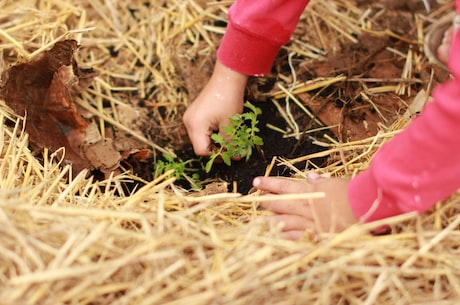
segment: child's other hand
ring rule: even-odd
[[[210,136],[214,131],[221,130],[221,126],[230,125],[229,118],[238,113],[242,113],[244,101],[244,94],[247,81],[247,76],[234,71],[226,67],[221,62],[217,61],[211,78],[196,100],[189,106],[184,115],[183,120],[194,149],[195,153],[200,156],[209,156],[211,141]]]
[[[294,180],[285,178],[265,177],[256,177],[253,182],[254,187],[260,190],[273,194],[278,194],[322,192],[325,194],[325,198],[315,199],[308,199],[277,201],[264,201],[259,204],[264,208],[277,214],[276,215],[267,217],[268,220],[284,224],[283,231],[283,237],[289,239],[299,239],[303,237],[307,229],[311,229],[315,232],[339,232],[358,221],[351,208],[347,198],[347,192],[348,180],[336,178],[326,178],[316,177],[302,181]]]

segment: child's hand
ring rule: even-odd
[[[347,192],[348,180],[336,178],[323,178],[317,177],[303,181],[293,180],[285,178],[265,177],[256,177],[253,182],[254,187],[263,191],[274,194],[324,192],[326,197],[318,199],[291,200],[281,201],[267,201],[259,203],[262,207],[275,213],[278,215],[266,217],[271,221],[280,222],[284,223],[283,232],[283,236],[288,239],[298,239],[303,237],[306,229],[311,229],[317,232],[339,232],[358,221],[350,207],[347,197]]]
[[[242,113],[244,101],[244,93],[248,77],[232,70],[217,61],[211,78],[208,83],[197,98],[188,108],[184,115],[183,120],[194,149],[196,154],[202,156],[210,156],[211,134],[215,131],[220,130],[221,126],[230,125],[229,118],[238,113]]]

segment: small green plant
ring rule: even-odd
[[[200,186],[196,183],[200,178],[199,173],[192,173],[198,170],[190,167],[190,164],[198,160],[192,159],[184,161],[177,160],[173,155],[169,154],[163,154],[164,160],[159,160],[155,163],[154,168],[154,177],[157,177],[171,170],[175,170],[172,175],[178,180],[184,179],[188,181],[191,185]]]
[[[216,150],[212,151],[205,167],[206,172],[210,171],[214,162],[217,158],[221,158],[226,165],[230,166],[232,158],[237,157],[245,158],[247,160],[251,157],[253,149],[257,146],[263,146],[263,139],[257,135],[259,128],[257,127],[258,121],[257,116],[261,113],[261,109],[247,102],[243,105],[250,111],[238,114],[230,118],[231,125],[222,127],[222,130],[225,134],[225,136],[219,133],[212,133],[211,138],[217,146]]]

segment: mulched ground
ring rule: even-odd
[[[426,61],[421,41],[432,23],[452,9],[452,1],[430,1],[432,12],[426,12],[421,0],[357,0],[311,1],[290,43],[282,49],[270,75],[264,78],[253,78],[248,88],[247,99],[263,110],[260,123],[265,144],[249,162],[235,162],[232,167],[217,165],[208,177],[206,188],[198,192],[180,191],[167,176],[152,180],[154,165],[163,151],[172,150],[185,161],[195,157],[182,123],[182,114],[209,77],[216,46],[225,26],[226,10],[231,1],[188,0],[154,1],[0,1],[0,67],[4,70],[16,63],[35,59],[62,39],[76,39],[81,45],[74,55],[81,68],[94,68],[99,74],[88,87],[69,98],[65,93],[75,85],[70,66],[60,67],[45,78],[23,78],[20,88],[11,92],[19,101],[29,94],[38,102],[55,107],[30,107],[25,121],[18,118],[1,102],[0,183],[0,298],[4,304],[400,304],[459,304],[459,270],[454,263],[460,261],[458,248],[460,216],[458,192],[423,215],[401,215],[379,223],[359,224],[339,234],[324,233],[317,237],[308,230],[302,241],[290,242],[279,237],[279,226],[263,222],[258,203],[264,196],[256,193],[245,197],[225,192],[230,188],[246,192],[253,176],[262,174],[275,155],[279,159],[305,155],[324,148],[316,143],[330,144],[327,158],[314,160],[319,164],[328,164],[317,172],[348,178],[367,167],[374,152],[409,121],[405,116],[386,129],[418,95],[424,103],[430,88],[447,75]],[[82,160],[99,169],[92,171],[101,181],[82,175],[69,177],[70,167],[64,167],[60,153],[43,152],[41,130],[23,126],[35,120],[45,122],[34,127],[57,126],[45,139],[79,142],[84,135]],[[75,131],[56,108],[77,110],[69,113],[83,120],[84,134]],[[307,164],[290,161],[284,166],[275,166],[271,174],[290,175],[296,166],[301,169]],[[391,226],[391,235],[371,236],[371,232],[383,224]],[[317,131],[296,137],[283,137],[294,132],[293,120],[301,131]],[[125,191],[139,176],[144,178],[133,194]],[[296,99],[285,99],[280,87],[293,90]],[[28,91],[45,79],[51,87]],[[385,132],[364,141],[348,142],[373,135],[379,128]],[[288,100],[291,112],[290,119],[283,115]],[[311,119],[302,107],[307,107],[314,115]],[[8,83],[4,73],[0,87]],[[323,124],[331,130],[318,131]],[[38,115],[29,113],[38,108]]]
[[[262,137],[265,143],[248,161],[233,162],[231,167],[221,164],[216,164],[210,174],[200,170],[200,177],[204,180],[225,181],[229,183],[229,190],[234,190],[235,184],[238,191],[245,193],[250,190],[253,177],[264,174],[273,157],[291,159],[320,151],[321,147],[312,143],[315,139],[323,140],[325,133],[338,141],[351,141],[373,136],[384,126],[390,126],[404,111],[413,98],[413,94],[426,87],[430,77],[431,67],[427,65],[418,71],[413,71],[404,81],[403,76],[407,59],[403,55],[410,53],[416,56],[422,52],[422,46],[417,43],[416,23],[413,17],[415,11],[425,12],[422,2],[408,1],[400,4],[395,1],[360,1],[359,6],[367,9],[374,14],[385,6],[387,11],[374,19],[376,32],[355,34],[356,41],[341,43],[328,50],[322,50],[318,60],[309,60],[298,54],[293,55],[291,64],[296,71],[297,83],[307,82],[312,79],[345,76],[345,80],[297,95],[300,100],[314,115],[313,119],[309,117],[294,103],[290,102],[292,115],[302,132],[321,127],[315,120],[319,119],[323,126],[332,126],[329,130],[319,131],[296,138],[286,138],[279,132],[267,127],[267,123],[282,130],[289,130],[289,125],[274,105],[272,98],[266,96],[268,92],[274,95],[277,90],[276,84],[292,78],[289,60],[290,43],[282,49],[273,67],[272,73],[266,77],[251,79],[248,86],[247,99],[263,110],[259,118]],[[199,92],[212,70],[213,59],[207,58],[202,61],[177,61],[178,70],[184,78],[187,91],[192,100]],[[176,146],[169,142],[181,160],[196,158],[185,134],[182,143]],[[308,38],[303,36],[308,30],[301,23],[293,38],[308,42]],[[291,171],[284,166],[275,167],[270,175],[292,175]],[[147,179],[153,174],[145,167],[136,166],[138,174]],[[391,90],[377,94],[368,93],[369,89],[390,86]],[[323,166],[328,162],[327,158],[311,160],[319,166]],[[394,89],[404,82],[403,92],[396,93]],[[286,101],[284,97],[275,100],[285,107]],[[298,169],[305,169],[306,163],[295,164]]]
[[[252,178],[258,175],[263,175],[274,157],[290,159],[320,151],[322,147],[314,144],[315,140],[324,141],[325,134],[335,141],[352,141],[374,136],[381,129],[389,126],[405,111],[417,92],[427,87],[430,80],[432,67],[423,58],[423,48],[417,35],[421,22],[416,17],[417,12],[427,13],[422,1],[358,1],[358,8],[372,17],[372,31],[355,30],[351,27],[341,35],[336,26],[324,19],[318,19],[313,8],[311,13],[301,20],[291,42],[282,49],[273,66],[272,73],[265,77],[250,79],[246,99],[263,110],[259,118],[260,135],[264,140],[264,146],[259,148],[248,161],[233,162],[231,167],[217,163],[210,173],[205,173],[199,162],[193,165],[204,182],[223,181],[229,183],[229,190],[246,193],[250,190]],[[91,172],[98,177],[105,177],[113,171],[118,172],[129,170],[147,182],[154,178],[154,163],[162,158],[159,149],[172,150],[181,162],[195,158],[181,119],[187,105],[179,103],[175,107],[160,100],[169,98],[154,84],[149,84],[153,75],[146,75],[144,89],[124,93],[123,99],[128,105],[118,107],[120,125],[106,124],[104,136],[97,134],[95,139],[83,139],[88,126],[72,111],[78,124],[53,123],[56,117],[62,117],[70,108],[69,98],[59,100],[69,82],[63,75],[53,79],[53,73],[58,75],[57,68],[46,77],[52,79],[51,86],[55,91],[49,94],[41,89],[37,91],[37,101],[42,102],[41,96],[58,96],[59,107],[54,99],[40,109],[50,109],[44,114],[39,111],[35,117],[29,112],[28,128],[31,142],[40,150],[47,146],[55,150],[63,143],[70,142],[67,148],[68,156],[74,155],[74,167],[81,169],[90,165],[98,169]],[[174,98],[186,96],[186,101],[190,103],[203,87],[211,73],[214,60],[214,52],[200,54],[196,45],[203,45],[202,49],[206,49],[206,39],[201,35],[196,42],[186,41],[172,51],[170,67],[176,73],[170,77],[179,80],[177,87],[169,92]],[[336,81],[296,93],[297,103],[280,93],[280,86],[308,84],[311,80],[342,78]],[[203,24],[225,31],[225,17],[220,20],[203,20]],[[56,133],[33,133],[49,122],[59,127]],[[275,166],[270,174],[287,176],[293,173],[285,166]],[[113,61],[122,60],[120,51],[111,46],[107,50]],[[16,89],[10,91],[20,100],[28,100],[29,93]],[[138,16],[142,8],[130,8],[132,19],[142,22],[145,18]],[[104,96],[99,107],[107,109],[114,108],[113,102]],[[114,79],[113,87],[122,87],[132,85],[125,80]],[[83,155],[79,156],[77,145],[71,143],[77,138],[82,141]],[[327,157],[311,161],[318,166],[324,166],[328,161]],[[69,127],[77,125],[81,127],[77,135],[68,132]],[[437,73],[435,81],[442,81],[448,77],[447,73]],[[275,106],[275,102],[283,109],[289,108],[289,119]],[[313,164],[300,163],[293,165],[301,170]],[[157,145],[155,150],[145,146],[147,139]],[[300,133],[295,137],[286,135],[294,132],[294,124]],[[435,10],[442,6],[431,1],[431,9]],[[140,134],[143,139],[133,138],[130,131]],[[145,62],[137,61],[135,65],[141,68],[145,66]],[[220,35],[213,35],[214,42],[217,46]],[[190,187],[189,183],[177,182],[186,188]],[[304,107],[312,113],[312,117],[306,115]],[[25,114],[24,107],[19,106],[20,114]],[[50,139],[45,143],[39,143],[44,140],[46,134]],[[312,24],[320,30],[312,31]],[[28,78],[20,82],[31,82]],[[309,132],[318,128],[322,131]]]

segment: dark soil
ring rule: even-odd
[[[209,173],[206,173],[203,167],[206,161],[203,157],[190,165],[200,177],[200,181],[207,183],[216,181],[228,183],[228,191],[237,191],[241,193],[246,193],[252,188],[252,179],[259,175],[264,175],[267,167],[272,161],[273,157],[294,158],[306,155],[320,151],[322,148],[312,143],[313,139],[322,137],[324,133],[312,133],[298,140],[293,137],[287,138],[283,138],[279,132],[267,127],[267,123],[285,130],[286,123],[272,102],[252,102],[262,110],[262,114],[258,117],[260,132],[257,134],[262,137],[264,141],[264,146],[254,150],[253,154],[249,160],[232,161],[232,165],[228,166],[222,162],[216,162]],[[129,158],[125,166],[130,167],[139,176],[148,181],[152,179],[155,160],[150,159],[142,162],[134,158]],[[175,151],[178,160],[182,161],[196,159],[197,157],[193,151],[192,145],[189,143],[184,145],[179,149]],[[275,165],[271,172],[271,175],[282,176],[288,176],[292,174],[286,167]],[[303,120],[297,122],[301,130],[305,130],[312,125],[311,120],[304,115],[298,114],[297,116]],[[178,181],[177,184],[187,189],[192,186],[184,179]],[[324,158],[309,160],[319,166],[327,160]],[[300,169],[305,169],[306,164],[304,162],[294,165]]]

